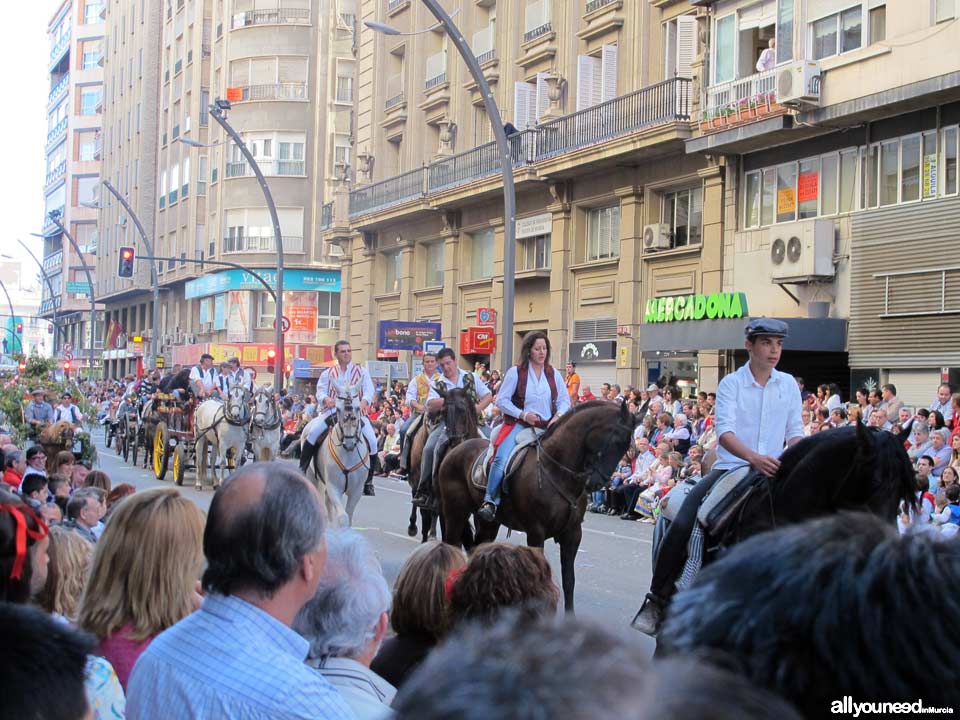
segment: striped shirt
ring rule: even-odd
[[[352,719],[354,715],[336,690],[327,680],[303,663],[309,649],[309,642],[266,612],[234,596],[209,595],[199,610],[157,636],[136,662],[128,684],[127,716],[140,720],[172,720],[206,718],[229,720],[306,719],[317,720]]]

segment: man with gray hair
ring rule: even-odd
[[[89,487],[76,490],[70,497],[67,503],[64,527],[74,530],[85,539],[93,544],[97,543],[97,536],[93,530],[100,520],[100,498],[96,488]]]
[[[345,529],[327,532],[327,563],[316,594],[303,608],[294,623],[294,628],[311,643],[306,662],[334,685],[360,720],[373,720],[391,716],[390,706],[397,689],[369,669],[387,631],[391,594],[380,565],[368,542],[356,531]]]
[[[232,474],[213,496],[204,532],[203,547],[207,563],[202,580],[207,594],[202,607],[156,637],[138,659],[127,686],[127,715],[142,720],[217,718],[227,720],[266,720],[275,718],[323,720],[353,719],[353,714],[330,682],[304,664],[310,644],[290,628],[298,612],[316,592],[325,566],[324,509],[318,492],[296,469],[284,463],[255,463],[246,465]]]

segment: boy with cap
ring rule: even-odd
[[[779,457],[783,450],[803,438],[801,414],[802,402],[796,381],[791,375],[776,370],[788,332],[787,324],[777,319],[756,318],[749,321],[745,329],[748,363],[722,379],[718,387],[715,413],[716,433],[718,437],[717,458],[711,469],[687,496],[662,542],[649,592],[632,626],[649,635],[656,635],[663,611],[675,591],[675,582],[685,563],[687,541],[694,526],[699,505],[715,482],[729,470],[746,465],[765,475],[773,476],[779,467]]]

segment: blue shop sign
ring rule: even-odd
[[[419,322],[379,321],[379,340],[378,349],[383,350],[422,350],[424,341],[437,341],[441,336],[441,323]]]
[[[185,286],[185,298],[190,299],[215,295],[231,290],[248,290],[255,291],[264,290],[263,286],[255,276],[245,270],[231,269],[225,271],[202,276],[187,282]],[[341,292],[340,272],[335,270],[285,269],[284,274],[284,291],[316,291]],[[275,289],[277,271],[272,269],[255,270]]]

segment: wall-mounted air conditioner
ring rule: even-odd
[[[778,103],[785,105],[819,105],[821,80],[819,64],[815,62],[802,60],[793,62],[780,68],[776,72],[776,99]]]
[[[670,225],[665,223],[645,225],[643,233],[643,244],[644,250],[669,249],[671,246],[671,232]]]
[[[836,271],[833,258],[835,249],[835,222],[831,219],[815,219],[773,226],[770,230],[770,254],[772,278],[780,281],[793,279],[800,280],[833,277]]]

